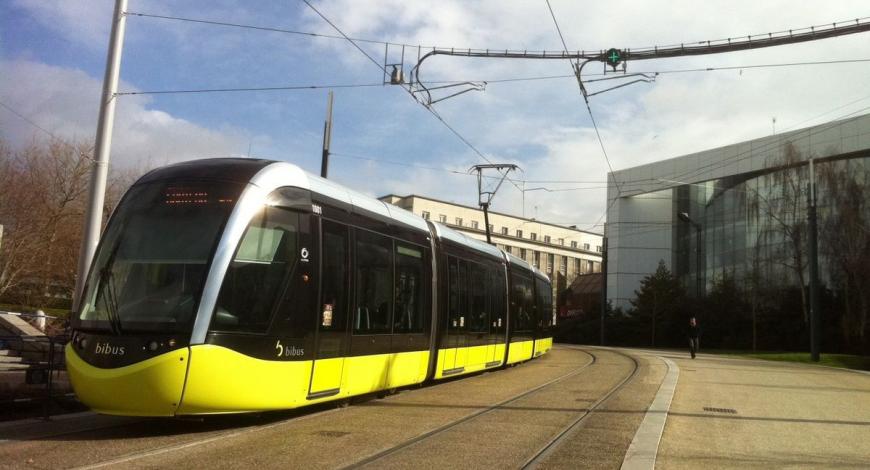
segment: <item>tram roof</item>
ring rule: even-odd
[[[139,179],[136,184],[169,179],[210,179],[254,184],[268,191],[287,186],[296,187],[326,196],[349,205],[353,208],[359,208],[429,234],[429,228],[424,220],[405,210],[348,188],[334,182],[309,173],[290,163],[270,160],[241,158],[214,158],[188,161],[175,164],[153,170]]]
[[[298,187],[348,204],[353,208],[359,208],[422,231],[429,234],[429,228],[424,220],[408,211],[346,187],[335,182],[306,172],[297,166],[286,162],[273,162],[252,177],[250,182],[269,191],[286,186]]]
[[[449,228],[441,223],[433,222],[432,224],[435,228],[435,235],[441,239],[445,239],[461,245],[503,260],[503,256],[501,250],[492,245],[486,243]]]
[[[542,271],[536,268],[525,260],[515,256],[509,253],[505,253],[509,261],[512,265],[520,267],[528,270],[536,276],[546,280],[550,283],[550,278]]]

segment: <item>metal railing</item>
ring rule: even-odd
[[[9,390],[0,390],[0,409],[5,409],[0,415],[16,415],[19,409],[27,408],[33,410],[37,405],[42,405],[42,416],[47,420],[53,409],[63,405],[60,401],[71,402],[75,398],[70,389],[63,387],[59,389],[56,380],[64,375],[66,366],[63,349],[69,339],[66,333],[47,335],[0,335],[0,351],[7,351],[3,357],[21,359],[0,361],[0,372],[9,386]],[[0,312],[0,315],[11,315],[21,317],[55,319],[52,315],[18,314],[11,312]],[[9,416],[0,416],[1,420]]]

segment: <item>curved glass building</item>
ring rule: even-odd
[[[862,279],[862,263],[870,266],[870,115],[863,115],[610,173],[606,233],[607,243],[607,297],[615,307],[629,308],[642,279],[655,271],[662,260],[679,279],[690,296],[704,296],[719,279],[733,278],[739,287],[747,291],[757,287],[790,289],[803,295],[809,282],[810,238],[809,212],[811,193],[815,196],[819,261],[819,277],[822,288],[861,290],[870,293],[870,272]]]

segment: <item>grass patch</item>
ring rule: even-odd
[[[819,362],[813,362],[809,353],[801,352],[765,352],[733,351],[724,350],[718,351],[712,351],[708,350],[702,352],[732,356],[753,358],[776,361],[793,362],[821,365],[840,368],[859,370],[870,371],[870,357],[844,354],[833,354],[821,353]]]

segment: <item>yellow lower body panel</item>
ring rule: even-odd
[[[344,383],[342,392],[348,396],[369,393],[391,388],[395,388],[424,382],[427,370],[429,354],[428,350],[411,352],[350,357],[346,358]]]
[[[467,347],[442,349],[437,351],[438,357],[434,379],[463,375],[501,366],[503,363],[505,344],[491,344]]]
[[[92,366],[81,359],[69,343],[65,349],[68,376],[79,400],[98,413],[134,416],[173,416],[177,411],[185,381],[185,374],[188,365],[189,353],[187,348],[166,353],[132,365],[117,368],[105,369]]]
[[[220,346],[203,344],[191,346],[190,368],[183,398],[177,414],[227,413],[294,408],[304,404],[308,392],[312,361],[268,361],[251,357]]]
[[[190,370],[179,414],[230,413],[293,408],[422,382],[425,378],[429,355],[428,351],[423,351],[328,359],[316,361],[316,370],[312,381],[312,361],[269,361],[253,358],[220,346],[208,345],[191,346]],[[336,389],[337,393],[309,400],[309,393],[313,394]]]
[[[343,376],[343,369],[345,360],[344,356],[336,358],[322,359],[315,361],[314,366],[314,371],[311,380],[310,393],[320,393],[341,388]]]
[[[531,359],[534,346],[534,340],[528,340],[530,341],[511,342],[508,354],[508,364],[512,364]]]
[[[534,352],[535,357],[545,354],[552,349],[553,340],[552,336],[548,338],[546,338],[535,340],[535,347]]]
[[[387,378],[387,388],[395,388],[423,382],[425,379],[428,367],[429,351],[418,351],[393,354],[392,355],[389,371]]]

